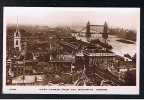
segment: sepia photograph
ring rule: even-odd
[[[139,78],[140,68],[139,64],[140,32],[140,8],[110,8],[90,7],[92,8],[84,7],[4,7],[3,10],[4,17],[3,18],[3,31],[4,29],[3,38],[3,93],[32,94],[38,93],[39,94],[139,94]]]

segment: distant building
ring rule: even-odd
[[[14,77],[21,75],[25,74],[24,73],[24,61],[22,61],[18,59],[13,59],[13,61],[12,65],[11,70],[14,74]]]

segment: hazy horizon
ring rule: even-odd
[[[132,29],[136,30],[139,28],[140,22],[140,9],[138,8],[83,8],[85,7],[77,8],[72,8],[46,7],[4,7],[4,18],[7,24],[16,24],[17,22],[17,16],[18,18],[18,23],[21,25],[30,25],[49,26],[53,27],[58,26],[85,26],[88,20],[92,24],[100,24],[100,25],[104,24],[105,20],[107,22],[109,27],[116,27],[128,29]]]

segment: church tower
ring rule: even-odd
[[[18,18],[17,21],[16,32],[14,34],[14,48],[19,51],[21,51],[21,35],[19,29],[18,22]]]

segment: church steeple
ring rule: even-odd
[[[17,19],[16,30],[14,34],[14,48],[18,50],[19,51],[21,51],[21,35],[19,30],[18,19],[17,17]]]

